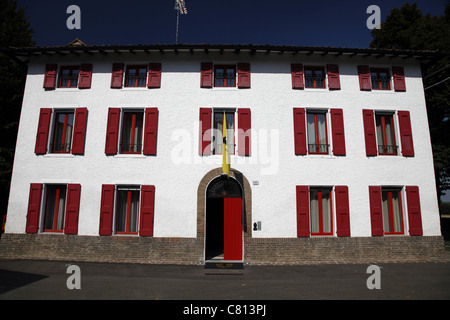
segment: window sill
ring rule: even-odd
[[[133,154],[129,153],[131,154],[119,154],[112,156],[115,158],[126,158],[131,159],[129,158],[141,159],[145,159],[146,157],[145,155],[141,154]]]
[[[76,156],[76,155],[69,153],[48,153],[43,156],[46,158],[75,158]]]
[[[119,90],[122,92],[131,91],[143,91],[148,92],[149,90],[149,88],[147,87],[123,87]]]
[[[123,238],[136,238],[140,237],[139,234],[120,234],[114,233],[116,234],[112,234],[112,237]]]
[[[237,87],[213,87],[212,90],[215,91],[237,91],[240,89]]]

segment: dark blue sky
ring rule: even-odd
[[[448,0],[420,0],[416,1],[396,0],[323,0],[319,1],[283,0],[185,0],[188,14],[180,16],[179,35],[178,42],[191,44],[206,43],[295,45],[304,46],[368,47],[372,39],[370,31],[366,26],[366,21],[370,15],[366,13],[367,7],[372,4],[379,5],[383,21],[393,7],[401,7],[405,2],[412,3],[416,2],[424,14],[443,15],[445,6]],[[176,13],[173,0],[108,1],[104,0],[17,0],[19,6],[26,7],[34,33],[34,38],[38,46],[52,46],[65,45],[77,37],[89,45],[109,44],[154,44],[161,43],[168,44],[175,43],[176,21]],[[81,30],[69,30],[66,26],[66,22],[70,15],[65,12],[69,5],[78,5],[81,10]]]

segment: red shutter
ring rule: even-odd
[[[309,186],[296,186],[296,191],[297,213],[297,237],[310,237],[309,208]]]
[[[344,130],[343,111],[342,109],[331,109],[331,119],[332,129],[333,151],[333,155],[346,155],[345,138]]]
[[[47,64],[46,67],[44,79],[44,83],[43,87],[47,90],[54,90],[56,86],[57,69],[57,65],[55,64]]]
[[[242,156],[250,156],[251,144],[251,110],[248,108],[239,108],[238,111],[238,122],[239,126],[238,133],[238,154]]]
[[[111,83],[111,88],[122,88],[123,82],[123,76],[124,64],[122,63],[114,63],[113,65]]]
[[[327,64],[328,88],[329,87],[330,90],[339,90],[341,89],[340,85],[340,81],[339,68],[337,64]]]
[[[67,187],[67,195],[66,208],[65,223],[64,234],[78,234],[78,222],[80,202],[81,184],[69,184]]]
[[[350,218],[349,207],[348,186],[336,186],[335,189],[336,212],[337,228],[337,235],[342,237],[346,236],[350,236]]]
[[[37,233],[39,229],[39,218],[41,206],[41,202],[43,185],[41,184],[31,184],[30,189],[28,208],[26,226],[26,233]]]
[[[92,70],[92,64],[81,64],[79,76],[79,80],[78,87],[80,89],[87,89],[91,88]]]
[[[306,138],[306,128],[305,121],[306,117],[305,112],[305,108],[293,108],[294,128],[294,137],[295,151],[295,155],[307,155]]]
[[[394,67],[393,65],[392,70],[393,76],[394,90],[397,91],[402,91],[400,92],[406,91],[406,86],[404,72],[404,68],[402,67]]]
[[[141,236],[153,236],[154,209],[155,191],[155,186],[143,185],[141,189],[140,223],[139,234]]]
[[[382,204],[381,186],[369,186],[370,213],[371,217],[371,222],[372,236],[381,236],[384,234],[383,227]]]
[[[408,210],[409,234],[412,235],[423,235],[420,203],[419,188],[416,186],[406,186],[406,190]]]
[[[73,132],[73,137],[72,154],[83,154],[84,152],[85,138],[87,118],[87,108],[77,108],[75,111],[75,116]]]
[[[121,108],[109,108],[108,117],[106,137],[106,141],[105,152],[108,155],[113,155],[117,154],[117,147],[118,141],[119,127]]]
[[[360,90],[366,90],[371,91],[372,86],[371,83],[370,69],[369,66],[364,66],[357,66],[359,79],[360,86]]]
[[[37,132],[35,151],[36,154],[45,154],[47,151],[48,139],[51,119],[52,109],[50,108],[41,108]]]
[[[157,136],[158,124],[158,108],[145,108],[145,119],[144,138],[143,155],[156,155]]]
[[[115,185],[102,185],[101,206],[100,218],[99,235],[112,235],[112,228],[114,208]]]
[[[399,125],[401,141],[402,155],[406,157],[407,156],[413,157],[414,155],[414,149],[413,142],[411,125],[410,118],[410,112],[408,111],[398,111]]]
[[[148,88],[160,88],[161,86],[161,63],[150,63],[149,65],[148,78]]]
[[[200,129],[199,138],[199,155],[211,155],[211,134],[212,108],[200,108],[200,121],[199,125]]]
[[[251,86],[251,80],[250,63],[238,63],[238,88],[250,88]]]
[[[201,65],[201,88],[212,88],[213,84],[213,63],[211,62],[202,62]]]
[[[377,144],[376,140],[375,121],[374,114],[373,110],[369,110],[365,109],[363,111],[363,121],[364,125],[365,139],[366,155],[369,156],[376,156],[377,154]]]
[[[292,85],[292,89],[304,89],[303,70],[303,65],[301,64],[291,64],[291,71]]]

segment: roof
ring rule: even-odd
[[[15,59],[24,62],[31,56],[46,55],[89,54],[87,55],[100,54],[105,55],[131,52],[133,53],[144,52],[148,53],[157,52],[163,53],[168,52],[188,52],[192,53],[197,52],[247,52],[251,54],[261,53],[298,54],[305,54],[309,55],[313,54],[338,56],[342,55],[349,56],[398,57],[406,59],[413,58],[424,61],[428,61],[441,58],[447,54],[441,52],[424,50],[419,51],[415,50],[382,49],[370,48],[321,47],[313,46],[270,45],[240,44],[140,44],[118,45],[87,45],[77,38],[66,46],[40,47],[24,47],[18,48],[12,47],[0,49],[6,54]]]

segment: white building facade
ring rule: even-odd
[[[444,247],[441,233],[429,130],[420,62],[433,58],[432,53],[362,49],[219,45],[82,46],[14,49],[9,53],[29,64],[19,128],[5,232],[1,240],[0,256],[10,258],[154,263],[200,264],[211,259],[259,264],[350,263],[378,261],[418,261],[443,259]],[[227,121],[227,146],[230,151],[231,169],[229,178],[222,173],[222,128],[224,113]]]

